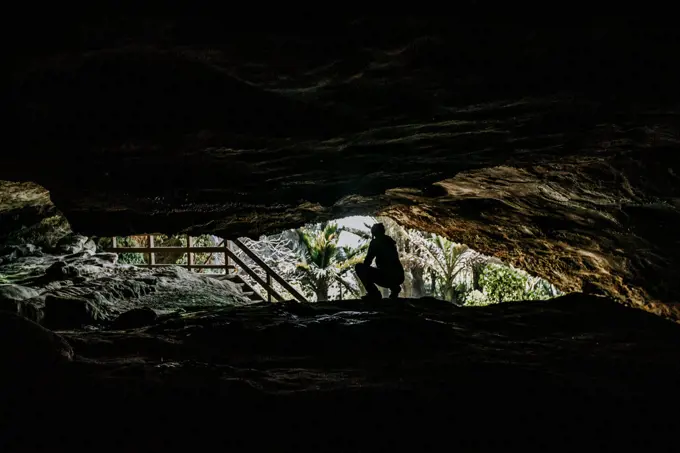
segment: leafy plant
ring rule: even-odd
[[[318,301],[328,300],[329,289],[336,281],[353,294],[358,294],[359,290],[342,277],[348,273],[353,272],[354,265],[362,261],[364,257],[367,244],[353,249],[348,247],[339,247],[338,242],[341,230],[335,222],[328,222],[318,225],[314,225],[296,230],[297,236],[297,242],[294,249],[299,259],[296,268],[301,278],[301,282],[311,291]]]

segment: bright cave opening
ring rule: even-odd
[[[181,266],[193,272],[236,282],[252,301],[303,300],[311,302],[335,301],[359,298],[367,293],[355,272],[355,265],[364,261],[370,240],[370,226],[382,222],[388,235],[395,240],[405,275],[400,298],[433,298],[446,301],[458,306],[483,306],[505,302],[549,299],[562,295],[562,291],[550,282],[514,267],[497,258],[479,253],[467,246],[435,234],[406,228],[389,217],[351,216],[321,223],[310,224],[254,239],[243,238],[233,241],[209,234],[199,236],[154,234],[100,239],[97,244],[104,249],[118,252],[120,264],[148,267]],[[380,288],[384,298],[389,296],[388,288]]]

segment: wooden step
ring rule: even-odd
[[[254,291],[249,291],[241,293],[252,301],[264,301],[264,300],[260,294]]]

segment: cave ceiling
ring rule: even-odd
[[[36,182],[49,190],[51,198],[78,232],[99,236],[151,232],[185,232],[256,236],[313,221],[358,214],[388,214],[408,226],[439,233],[542,276],[564,289],[601,293],[663,313],[677,313],[680,265],[680,164],[680,70],[677,64],[678,28],[628,26],[620,20],[572,27],[466,21],[454,24],[450,18],[365,18],[267,23],[262,21],[185,18],[180,20],[112,20],[75,23],[35,23],[16,38],[26,49],[12,67],[9,98],[15,147],[4,147],[0,161],[0,180]]]

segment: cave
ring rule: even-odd
[[[9,139],[0,156],[0,333],[2,360],[3,447],[10,451],[88,449],[165,450],[173,446],[326,451],[431,450],[445,446],[472,448],[629,447],[667,441],[677,424],[668,414],[679,406],[680,289],[680,70],[673,56],[680,47],[678,27],[642,26],[613,17],[586,25],[563,26],[447,17],[336,17],[277,20],[186,16],[173,18],[37,19],[13,27],[23,52],[12,57],[6,91]],[[98,238],[151,234],[257,238],[307,224],[355,215],[386,216],[402,226],[441,235],[549,281],[566,295],[552,299],[460,308],[435,298],[316,303],[247,301],[233,285],[178,268],[144,269],[123,265],[95,243]]]

